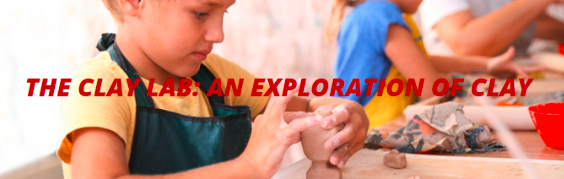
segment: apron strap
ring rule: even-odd
[[[213,74],[206,66],[202,64],[199,70],[192,78],[195,82],[200,82],[200,86],[199,86],[207,95],[207,93],[213,82],[216,78]],[[214,94],[208,97],[209,100],[220,104],[224,104],[223,91],[221,96],[217,95],[219,94]]]
[[[112,44],[107,50],[110,54],[113,61],[117,63],[133,82],[138,79],[140,79],[140,83],[136,86],[134,95],[135,93],[136,102],[138,106],[150,107],[154,108],[155,107],[153,99],[151,97],[147,96],[147,88],[141,79],[139,75],[137,72],[129,62],[122,54],[121,56],[121,52],[117,44]]]
[[[101,38],[97,45],[97,49],[101,51],[107,50],[110,54],[113,61],[117,63],[126,73],[131,80],[134,81],[137,79],[141,79],[139,75],[132,65],[129,62],[122,54],[119,48],[115,42],[115,33],[104,33]],[[202,64],[198,72],[191,78],[196,82],[200,83],[200,88],[206,95],[213,82],[216,77],[206,66]],[[151,97],[147,97],[147,89],[144,83],[142,82],[138,84],[135,90],[135,96],[137,101],[137,105],[148,107],[154,107],[154,103]],[[207,97],[211,103],[215,103],[224,104],[223,91],[221,96],[214,94]]]

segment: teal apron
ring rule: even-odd
[[[135,89],[136,111],[135,128],[129,165],[130,174],[165,174],[174,173],[233,159],[239,156],[245,148],[250,137],[251,131],[251,115],[249,106],[235,106],[225,105],[222,97],[215,95],[208,97],[214,117],[193,117],[155,108],[152,97],[147,97],[147,89],[142,81]],[[104,34],[97,47],[101,51],[106,50],[110,53],[111,57],[125,72],[132,81],[140,78],[135,69],[121,53],[117,44],[113,44],[114,34]],[[199,71],[191,78],[196,82],[200,82],[200,87],[206,94],[215,77],[202,63]]]

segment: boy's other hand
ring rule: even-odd
[[[326,150],[335,150],[330,159],[330,162],[340,168],[343,168],[350,157],[361,149],[364,145],[368,128],[368,118],[362,106],[355,102],[345,102],[332,109],[333,114],[323,119],[322,127],[326,129],[330,129],[341,123],[345,124],[344,128],[334,136],[327,140],[324,146]],[[332,106],[322,106],[316,109],[319,110],[326,110]]]
[[[284,97],[272,97],[269,102],[263,114],[256,117],[250,139],[245,150],[237,160],[241,161],[246,165],[253,168],[257,174],[256,178],[271,178],[279,167],[286,150],[292,145],[300,141],[300,132],[308,128],[315,126],[320,125],[323,118],[312,113],[298,112],[284,112],[288,102],[297,91],[294,90]]]

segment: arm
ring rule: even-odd
[[[446,78],[450,81],[449,77],[436,71],[432,64],[428,61],[423,53],[413,39],[409,31],[402,26],[393,24],[389,26],[388,34],[385,49],[386,54],[395,66],[405,78],[411,78],[418,79],[422,78],[425,80],[421,97],[425,99],[433,96],[432,90],[433,84],[438,78]],[[414,80],[418,83],[420,80]],[[443,89],[437,89],[440,91]]]
[[[150,176],[134,175],[129,174],[128,166],[126,161],[125,146],[122,140],[114,132],[99,128],[85,128],[75,132],[75,136],[71,162],[73,178],[127,179],[140,179],[145,178],[149,179],[172,178],[257,178],[258,172],[247,162],[240,158],[230,161],[175,174]]]
[[[501,8],[496,11],[475,19],[469,10],[457,12],[439,21],[434,27],[437,31],[440,37],[453,51],[456,55],[475,55],[492,56],[507,48],[522,32],[532,22],[541,14],[542,14],[550,3],[554,2],[554,0],[517,0]]]
[[[529,78],[528,73],[541,71],[545,69],[544,67],[540,66],[522,66],[512,61],[511,61],[514,56],[515,49],[512,47],[503,54],[492,58],[480,56],[458,56],[454,57],[440,56],[430,56],[431,61],[434,67],[437,69],[447,73],[453,72],[464,73],[478,73],[501,74],[507,73],[516,74],[521,76],[525,78]]]
[[[558,20],[551,17],[545,13],[543,13],[539,18],[536,25],[536,37],[543,39],[551,40],[555,40],[558,42],[564,42],[564,24],[563,22]]]
[[[430,60],[434,68],[444,73],[455,72],[467,74],[465,73],[473,73],[486,72],[487,68],[487,58],[479,56],[458,56],[454,57],[446,56],[436,56],[430,55]]]
[[[272,177],[280,165],[283,156],[288,147],[299,142],[299,135],[301,131],[314,126],[319,125],[321,121],[320,117],[310,114],[302,114],[299,116],[284,115],[285,106],[293,95],[293,93],[288,97],[277,97],[271,98],[264,114],[256,118],[249,142],[243,153],[236,159],[212,165],[173,174],[146,176],[129,174],[128,166],[126,161],[125,146],[122,140],[114,133],[108,130],[97,128],[83,128],[72,133],[72,138],[73,142],[71,160],[72,172],[73,178],[130,179],[188,178],[268,178]],[[282,122],[283,119],[286,123]]]

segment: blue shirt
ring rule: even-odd
[[[372,96],[365,96],[369,86],[365,81],[366,78],[377,78],[379,79],[386,78],[392,66],[391,62],[385,53],[385,48],[388,31],[388,27],[392,24],[397,24],[409,29],[404,20],[400,9],[396,4],[386,1],[366,1],[358,6],[347,16],[343,22],[337,39],[338,45],[337,57],[335,67],[335,76],[344,80],[345,84],[343,90],[344,91],[348,88],[354,78],[360,79],[360,87],[361,95],[357,97],[354,93],[348,96],[339,96],[357,102],[364,106],[371,100]],[[379,81],[373,85],[372,93],[374,96],[378,89]]]

